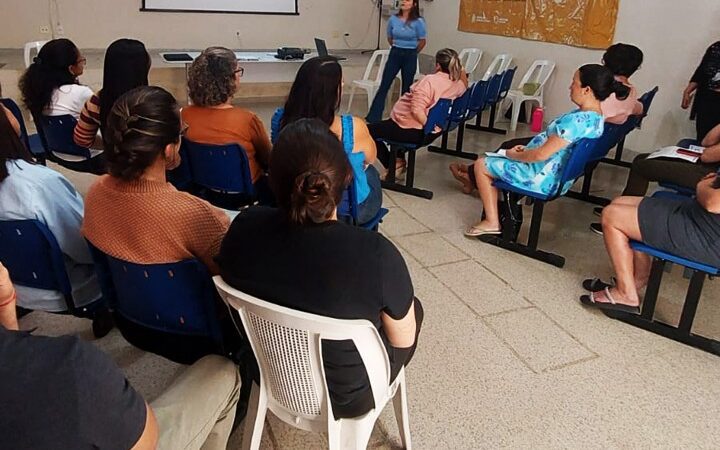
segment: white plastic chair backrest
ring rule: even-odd
[[[518,89],[521,90],[526,83],[538,83],[538,88],[535,94],[538,95],[542,92],[544,86],[554,70],[556,62],[548,60],[535,60],[526,72],[518,85]]]
[[[378,65],[377,71],[375,75],[375,82],[380,83],[385,65],[386,65],[389,54],[389,50],[377,50],[373,52],[366,68],[362,80],[370,80],[373,68],[377,63]],[[378,64],[378,58],[380,59]]]
[[[40,50],[48,41],[32,41],[34,42],[29,42],[25,44],[24,49],[24,57],[25,67],[27,68],[32,64],[31,53],[34,49],[37,54]]]
[[[322,340],[352,340],[360,355],[367,372],[375,404],[381,407],[389,389],[390,379],[390,365],[384,345],[377,330],[371,322],[366,320],[341,320],[307,313],[276,305],[256,298],[231,287],[218,275],[213,280],[223,300],[238,311],[260,369],[261,382],[265,384],[268,396],[268,406],[278,417],[291,423],[298,423],[298,419],[327,422],[328,417],[332,420],[328,391],[322,359]]]
[[[509,68],[513,58],[510,54],[498,54],[493,60],[487,70],[482,80],[488,80],[494,75],[502,73]]]
[[[467,73],[472,74],[476,69],[482,57],[483,51],[477,48],[464,48],[459,52],[459,57],[464,68]]]

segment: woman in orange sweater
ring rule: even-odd
[[[84,236],[103,253],[125,261],[140,264],[168,263],[194,258],[204,263],[212,275],[219,272],[213,259],[229,225],[229,218],[224,212],[201,199],[177,190],[166,181],[166,170],[177,167],[180,161],[179,152],[182,130],[179,108],[173,96],[162,88],[143,86],[129,91],[117,100],[107,118],[104,139],[106,148],[108,175],[101,176],[90,188],[85,201],[85,213],[82,229]],[[218,351],[207,339],[174,335],[143,327],[117,316],[116,323],[128,340],[138,347],[160,354],[174,360],[189,363],[200,357]]]
[[[244,70],[239,66],[235,55],[231,50],[221,47],[209,47],[196,58],[189,69],[188,90],[193,104],[182,109],[182,118],[189,127],[186,136],[190,140],[198,143],[219,145],[235,143],[243,147],[248,157],[252,179],[257,188],[262,192],[265,187],[257,185],[266,183],[264,175],[272,145],[262,121],[252,112],[232,105],[232,99]]]

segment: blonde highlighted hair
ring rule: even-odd
[[[464,68],[463,68],[458,54],[455,50],[448,48],[444,48],[436,53],[436,63],[439,65],[442,72],[447,73],[452,81],[456,81],[460,79]]]

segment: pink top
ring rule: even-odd
[[[629,84],[626,84],[631,90],[627,98],[623,100],[618,100],[615,93],[611,94],[607,99],[601,102],[601,109],[606,123],[621,125],[625,123],[630,115],[635,115],[643,113],[643,105],[637,99],[637,93],[635,87]]]
[[[466,91],[467,87],[461,80],[451,81],[449,75],[443,72],[438,72],[433,74],[427,75],[412,85],[409,92],[403,95],[394,106],[390,115],[391,119],[402,128],[409,129],[422,129],[425,125],[419,122],[413,114],[413,111],[427,115],[430,109],[442,98],[453,100],[461,95]]]

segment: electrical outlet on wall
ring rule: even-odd
[[[39,27],[39,32],[42,34],[50,34],[50,27],[46,25],[44,25]]]
[[[56,33],[56,35],[60,36],[64,36],[64,27],[61,25],[57,25],[55,29]]]

